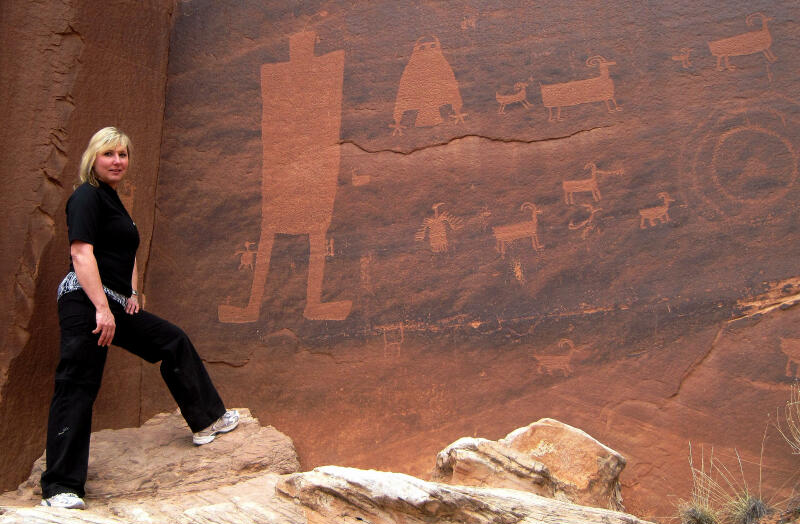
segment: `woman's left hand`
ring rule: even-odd
[[[127,300],[125,308],[126,313],[130,314],[134,314],[139,312],[140,308],[138,301],[138,297],[135,295],[131,295]]]

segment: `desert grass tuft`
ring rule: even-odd
[[[771,512],[770,505],[762,499],[760,492],[761,480],[760,476],[761,464],[759,464],[759,493],[752,492],[746,482],[742,459],[737,451],[736,456],[739,470],[737,474],[732,473],[723,463],[714,457],[713,448],[707,465],[703,455],[701,453],[701,463],[699,468],[694,465],[690,445],[690,467],[692,471],[692,493],[689,501],[682,501],[678,509],[680,524],[754,524]],[[763,440],[762,442],[762,462],[763,460]]]
[[[719,512],[715,508],[713,502],[714,494],[719,491],[716,481],[711,477],[710,472],[714,469],[713,448],[708,466],[707,467],[705,457],[701,449],[701,459],[699,468],[695,466],[691,444],[689,448],[689,463],[692,476],[692,488],[689,500],[679,500],[677,507],[678,518],[681,524],[721,524]]]
[[[723,511],[725,517],[725,521],[731,524],[753,524],[759,521],[763,517],[767,515],[769,511],[767,504],[758,497],[753,496],[745,492],[741,492],[731,497]]]
[[[732,474],[721,462],[715,464],[719,476],[727,487],[724,491],[721,508],[724,524],[754,524],[770,512],[770,507],[763,499],[761,495],[761,474],[763,463],[763,452],[766,439],[766,428],[762,439],[761,454],[759,462],[759,479],[758,494],[751,492],[745,477],[742,458],[735,450],[741,483],[736,481],[736,475]]]
[[[691,503],[687,503],[679,508],[679,518],[681,524],[719,524],[718,516],[717,515],[712,508],[693,505]]]
[[[787,401],[782,414],[778,412],[778,424],[775,425],[783,438],[790,446],[793,454],[800,454],[800,384],[796,380],[792,385],[790,391],[790,399]],[[784,428],[780,423],[781,419],[785,424]]]

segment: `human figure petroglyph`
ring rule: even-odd
[[[557,372],[561,372],[566,377],[573,373],[572,362],[572,358],[578,351],[573,343],[570,339],[562,338],[558,344],[561,349],[569,348],[568,353],[563,355],[534,355],[533,358],[536,362],[536,372],[544,374],[553,375]]]
[[[404,322],[398,322],[400,323],[383,326],[376,326],[381,331],[384,344],[384,356],[389,356],[389,352],[393,350],[395,354],[393,355],[398,357],[404,341]]]
[[[693,50],[687,47],[680,48],[680,53],[671,57],[672,60],[681,62],[682,68],[687,69],[692,66],[690,59],[690,55]]]
[[[610,170],[599,170],[594,162],[588,162],[583,169],[591,169],[591,174],[589,179],[567,180],[562,182],[562,186],[564,194],[565,203],[568,205],[574,204],[574,193],[586,192],[590,192],[594,201],[598,203],[601,199],[601,194],[599,189],[598,180],[598,175],[620,175],[624,174],[624,169]]]
[[[244,249],[237,250],[234,255],[235,257],[239,257],[239,264],[238,269],[240,270],[247,269],[254,270],[254,264],[257,251],[255,250],[256,242],[245,241],[243,245]]]
[[[369,294],[374,294],[371,273],[371,267],[374,260],[374,253],[370,251],[368,253],[361,255],[359,266],[359,275],[362,288]]]
[[[429,244],[432,250],[436,253],[446,252],[448,249],[447,226],[452,230],[457,230],[461,228],[464,220],[445,211],[440,213],[438,208],[446,203],[440,202],[433,205],[434,216],[425,218],[422,227],[415,233],[415,241],[424,241],[427,234],[429,240]]]
[[[662,205],[639,210],[640,218],[640,228],[644,229],[655,226],[658,222],[665,223],[670,221],[669,214],[668,214],[670,203],[675,202],[675,200],[669,196],[669,194],[665,192],[661,192],[657,196],[663,201]]]
[[[543,212],[530,202],[526,202],[521,205],[520,210],[529,210],[532,218],[528,221],[526,221],[493,227],[493,234],[496,239],[496,248],[503,258],[506,252],[506,246],[517,239],[530,238],[533,249],[537,251],[544,249],[544,245],[539,242],[538,235],[538,216]]]
[[[341,49],[318,57],[313,53],[317,35],[313,32],[302,32],[290,36],[289,62],[261,65],[262,107],[262,221],[250,298],[245,308],[220,303],[218,311],[220,321],[233,323],[252,322],[258,319],[267,278],[275,234],[308,235],[310,250],[304,317],[313,320],[342,320],[348,316],[352,305],[350,301],[322,302],[322,288],[327,248],[327,231],[331,221],[340,165],[340,133],[343,77],[345,52]]]
[[[488,206],[482,206],[481,210],[479,214],[479,219],[481,226],[481,231],[486,231],[489,226],[489,220],[492,215],[492,213]]]
[[[766,22],[774,20],[759,12],[749,14],[746,18],[746,23],[748,27],[754,26],[756,18],[761,18],[761,29],[744,33],[726,38],[708,42],[711,54],[717,58],[716,71],[735,70],[735,66],[730,63],[730,56],[740,56],[758,53],[763,53],[768,62],[776,62],[777,56],[771,51],[772,37]]]
[[[520,103],[525,109],[529,109],[531,105],[526,98],[526,89],[529,83],[525,82],[517,82],[514,86],[515,92],[510,94],[501,94],[496,91],[496,99],[499,104],[498,114],[505,114],[505,107],[514,103]]]
[[[589,67],[597,67],[600,73],[597,77],[563,83],[545,85],[540,84],[543,105],[548,108],[548,122],[561,121],[561,108],[565,107],[594,102],[605,102],[608,112],[621,111],[622,107],[617,104],[614,93],[614,82],[609,73],[609,66],[616,65],[616,62],[606,60],[603,56],[596,55],[588,58],[585,63]],[[553,114],[553,108],[557,108],[555,118]]]
[[[392,135],[402,135],[404,127],[401,123],[404,113],[413,110],[418,110],[415,127],[431,127],[443,123],[440,108],[449,105],[453,112],[449,117],[457,123],[463,123],[466,114],[462,112],[463,103],[454,73],[442,52],[440,43],[437,37],[433,36],[429,39],[421,38],[416,41],[409,61],[401,77],[393,114]]]

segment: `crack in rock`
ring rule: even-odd
[[[350,144],[367,153],[393,153],[403,155],[409,155],[421,151],[434,148],[444,147],[454,142],[470,138],[476,138],[482,140],[493,142],[527,144],[541,143],[569,139],[579,135],[613,127],[611,124],[607,126],[600,126],[587,129],[581,129],[570,134],[543,138],[537,138],[528,140],[515,138],[503,138],[493,137],[477,134],[466,134],[453,137],[446,141],[428,144],[405,151],[391,148],[387,149],[369,149],[363,146],[354,140],[340,140],[339,145]]]

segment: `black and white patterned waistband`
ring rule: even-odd
[[[75,272],[69,272],[59,285],[58,288],[58,296],[59,300],[64,294],[74,291],[82,289]],[[127,301],[127,297],[104,286],[102,287],[107,297],[115,301],[124,307],[126,306]]]

